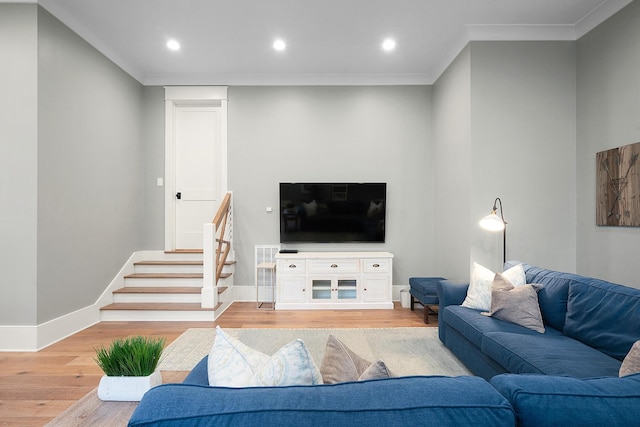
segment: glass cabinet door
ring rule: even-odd
[[[337,279],[337,300],[350,300],[357,299],[357,279]]]
[[[311,284],[312,292],[312,300],[331,300],[331,279],[313,279]]]

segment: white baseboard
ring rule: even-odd
[[[234,301],[243,302],[255,302],[256,296],[255,286],[242,286],[234,285],[233,290],[234,292],[232,296]]]
[[[43,349],[90,326],[99,321],[99,306],[93,305],[36,326],[0,326],[0,351],[25,352],[35,352]]]
[[[152,253],[160,252],[162,251],[141,251],[139,252],[134,252],[115,276],[111,282],[98,299],[95,304],[100,307],[113,303],[113,291],[124,287],[124,278],[126,275],[134,273],[134,262],[144,259],[144,255]]]
[[[27,351],[37,351],[37,326],[0,326],[0,351],[26,352]]]
[[[143,251],[134,252],[98,299],[95,304],[80,309],[74,312],[69,313],[36,326],[0,326],[0,351],[16,351],[33,352],[38,351],[93,325],[100,321],[100,307],[110,304],[113,300],[112,293],[115,290],[124,286],[124,276],[133,272],[133,263],[152,253],[165,255],[163,251]]]
[[[37,341],[39,350],[57,342],[93,325],[100,321],[100,305],[92,305],[44,323],[38,326],[38,336]]]

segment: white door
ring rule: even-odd
[[[227,189],[227,88],[212,86],[192,86],[186,87],[170,86],[165,89],[165,250],[186,249],[203,249],[203,225],[212,221],[219,203]]]
[[[175,189],[176,193],[175,204],[175,240],[177,249],[187,249],[202,248],[202,237],[203,223],[212,221],[219,202],[217,198],[219,193],[216,182],[215,159],[216,148],[219,144],[219,111],[212,107],[185,107],[177,106],[175,113]]]

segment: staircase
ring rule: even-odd
[[[124,276],[124,287],[113,291],[113,303],[101,308],[101,321],[212,321],[223,312],[231,302],[231,298],[226,295],[229,291],[234,261],[226,262],[217,290],[219,301],[215,308],[202,308],[203,267],[202,250],[187,251],[182,250],[174,252],[166,252],[156,259],[133,262],[133,273]]]

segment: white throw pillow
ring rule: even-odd
[[[209,385],[214,386],[239,387],[260,386],[307,385],[322,384],[322,376],[306,346],[301,340],[297,339],[284,346],[271,357],[249,347],[237,339],[227,334],[218,326],[216,330],[216,336],[208,358],[208,373]]]
[[[462,306],[485,311],[491,311],[491,294],[492,284],[495,277],[495,272],[475,262],[472,267],[470,283],[465,300],[463,301]],[[502,276],[508,280],[515,287],[526,284],[526,277],[522,265],[519,264],[503,272]]]
[[[296,339],[281,348],[257,371],[248,384],[250,386],[277,386],[300,385],[308,385],[323,384],[322,376],[306,346],[302,340]]]
[[[208,372],[209,384],[214,386],[242,387],[246,386],[260,368],[269,361],[269,356],[256,350],[252,349],[233,337],[228,335],[218,326],[216,329],[216,336],[208,358]]]

